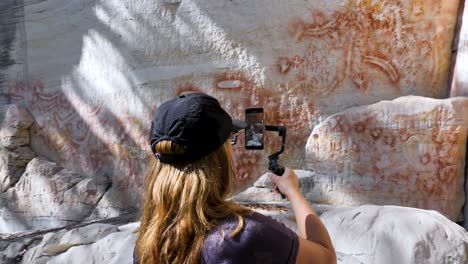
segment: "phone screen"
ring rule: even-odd
[[[245,131],[245,149],[263,149],[264,143],[264,132],[265,128],[263,112],[263,108],[247,108],[245,112],[245,121],[247,124]]]

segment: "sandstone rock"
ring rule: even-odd
[[[21,175],[24,171],[26,164],[30,161],[35,157],[35,153],[27,146],[22,146],[24,147],[19,147],[13,150],[11,150],[4,148],[0,148],[0,192],[3,192],[14,185],[19,179]]]
[[[14,188],[10,188],[7,192],[0,195],[1,201],[10,201],[2,206],[5,212],[4,218],[11,220],[13,214],[20,217],[29,228],[48,228],[71,224],[81,221],[89,215],[93,209],[95,205],[105,193],[110,183],[108,177],[87,177],[65,169],[53,162],[48,161],[42,158],[34,158],[27,166],[25,171]],[[4,230],[0,230],[0,232],[9,232]]]
[[[304,145],[316,122],[329,115],[351,107],[409,94],[441,97],[447,94],[447,80],[453,31],[459,0],[447,1],[396,0],[388,1],[344,1],[264,0],[248,1],[190,0],[171,5],[158,1],[111,0],[97,4],[88,0],[62,2],[46,1],[40,5],[30,5],[25,9],[27,38],[28,43],[19,46],[27,49],[28,76],[34,77],[30,81],[11,79],[7,81],[15,84],[7,95],[23,103],[33,114],[41,133],[33,139],[33,149],[39,154],[46,155],[64,166],[90,176],[97,171],[112,175],[114,183],[121,181],[127,196],[141,194],[143,163],[146,149],[151,111],[164,100],[187,91],[202,91],[218,97],[231,114],[241,118],[246,106],[264,106],[267,119],[271,125],[285,124],[288,128],[288,141],[283,161],[291,167],[303,168],[305,157]],[[251,155],[238,146],[234,151],[238,153],[238,170],[242,170],[242,183],[260,175],[251,171],[266,171],[266,157],[270,149]],[[94,31],[96,24],[103,26]]]
[[[48,263],[48,262],[51,257],[46,255],[42,255],[42,248],[38,245],[28,250],[24,255],[21,262],[23,264],[44,264]]]
[[[14,233],[22,231],[32,229],[21,215],[9,210],[8,207],[10,201],[3,198],[6,196],[0,195],[0,233]]]
[[[27,129],[33,124],[34,120],[30,113],[23,106],[15,104],[12,104],[7,106],[5,117],[3,123],[4,124],[8,125],[9,127],[13,127],[23,129]]]
[[[94,224],[91,225],[75,229],[68,231],[55,233],[53,236],[47,239],[43,239],[43,242],[38,246],[42,246],[42,255],[54,256],[68,250],[69,248],[80,245],[85,245],[93,243],[102,238],[110,234],[118,231],[118,228],[116,226],[107,224]]]
[[[384,264],[388,263],[437,264],[443,263],[458,264],[468,263],[468,232],[439,213],[435,211],[393,206],[384,206],[364,205],[353,208],[343,208],[326,212],[320,216],[330,235],[336,251],[354,258],[363,263],[375,263]]]
[[[137,213],[141,205],[140,197],[141,193],[132,193],[130,194],[126,192],[127,190],[125,186],[117,186],[113,184],[100,200],[86,220],[98,219],[114,217],[121,215],[132,214]],[[140,202],[135,202],[135,200],[139,200],[139,201]]]
[[[123,227],[120,232],[117,226],[105,225],[107,227],[91,225],[80,231],[70,230],[68,233],[72,234],[68,237],[69,242],[72,240],[76,242],[69,248],[67,243],[68,250],[58,255],[44,257],[41,253],[45,249],[42,244],[39,245],[27,252],[22,263],[26,264],[41,264],[46,262],[50,264],[57,263],[61,263],[78,264],[85,263],[118,264],[133,263],[133,250],[136,238],[135,229],[138,225],[133,225]],[[93,244],[84,243],[80,245],[75,243],[84,241],[90,242],[96,240]],[[67,240],[65,234],[59,241]],[[60,244],[56,244],[57,248],[61,249]]]
[[[348,207],[335,207],[314,205],[315,210],[319,212],[321,219],[329,232],[336,250],[339,264],[388,263],[437,264],[441,263],[464,264],[468,259],[468,233],[461,227],[452,222],[438,212],[413,208],[394,206],[382,206],[368,205]],[[23,264],[62,263],[100,263],[104,264],[113,263],[132,263],[132,255],[136,236],[134,232],[138,227],[140,223],[130,223],[123,226],[103,225],[94,224],[83,228],[59,231],[55,234],[47,234],[40,244],[28,250],[23,259]],[[279,220],[294,230],[297,229],[288,204],[283,203],[271,204],[252,204],[248,207]]]
[[[24,107],[17,105],[9,105],[7,108],[4,121],[3,122],[0,131],[0,139],[3,146],[9,149],[13,149],[22,146],[29,145],[30,141],[29,128],[34,121],[32,117]]]
[[[7,247],[3,253],[4,256],[8,259],[13,259],[20,255],[21,251],[25,249],[26,245],[22,243],[18,242],[13,242]]]
[[[274,189],[275,187],[273,182],[269,178],[266,173],[258,179],[253,185],[253,186],[231,198],[239,202],[248,203],[263,203],[287,201],[287,199],[282,199],[279,193],[275,192]],[[309,171],[299,170],[294,170],[298,177],[301,192],[308,200],[320,203],[321,201],[317,200],[318,192],[322,193],[326,193],[326,190],[319,189],[325,186],[322,184],[323,175],[319,175],[313,172]]]
[[[29,145],[30,141],[29,130],[10,127],[2,127],[0,131],[0,137],[2,144],[5,148],[12,149],[14,149],[21,146]]]
[[[356,258],[350,255],[346,255],[346,254],[340,252],[336,252],[337,258],[337,264],[366,264],[360,261]]]
[[[389,204],[437,210],[452,220],[460,220],[462,207],[465,199],[465,194],[463,189],[467,132],[468,126],[468,98],[455,98],[439,100],[415,96],[408,96],[367,106],[353,108],[332,116],[315,127],[307,143],[306,149],[308,157],[308,163],[306,167],[324,176],[316,185],[325,184],[321,189],[327,189],[326,194],[315,199],[320,202],[336,204]]]

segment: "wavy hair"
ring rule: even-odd
[[[228,141],[223,146],[199,160],[189,163],[165,164],[153,158],[145,179],[146,193],[145,202],[141,213],[140,226],[136,243],[136,254],[140,264],[169,263],[182,263],[187,264],[200,263],[200,255],[206,233],[221,220],[229,216],[234,216],[239,220],[236,229],[228,236],[232,237],[240,232],[244,224],[244,216],[250,213],[249,209],[242,207],[234,202],[226,200],[230,192],[234,171]],[[184,153],[183,147],[170,141],[161,141],[154,147],[158,153],[175,155]]]

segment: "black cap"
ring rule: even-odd
[[[216,99],[208,95],[200,93],[185,94],[169,100],[160,105],[155,112],[151,127],[151,148],[156,157],[162,162],[167,163],[192,161],[197,160],[210,153],[222,146],[230,136],[231,132],[236,132],[246,127],[246,123],[242,121],[233,119],[230,116],[220,105]],[[167,155],[156,152],[154,147],[159,142],[165,140],[169,140],[185,147],[185,153],[182,155]]]

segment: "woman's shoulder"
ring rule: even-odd
[[[273,228],[275,230],[285,231],[292,232],[286,225],[275,219],[270,216],[264,215],[260,213],[256,212],[252,212],[251,214],[244,217],[245,221],[246,228],[252,227],[262,229],[269,229]]]
[[[247,231],[267,229],[271,229],[290,230],[285,225],[277,220],[273,219],[273,218],[254,211],[250,212],[250,213],[243,216],[244,222],[244,226],[242,230]],[[233,230],[237,227],[238,223],[237,217],[230,216],[220,221],[212,231],[219,230],[228,231]]]
[[[244,225],[240,232],[231,238],[229,235],[237,226],[238,222],[236,218],[230,217],[223,220],[206,238],[204,248],[204,257],[207,263],[219,263],[223,259],[233,259],[238,260],[243,263],[253,263],[264,262],[265,258],[269,260],[275,256],[274,260],[282,260],[278,262],[274,261],[266,261],[269,263],[294,263],[297,254],[298,246],[298,238],[295,232],[288,228],[283,224],[272,218],[256,212],[244,216]],[[250,262],[255,259],[259,261],[256,262]],[[231,263],[239,263],[237,261]]]

